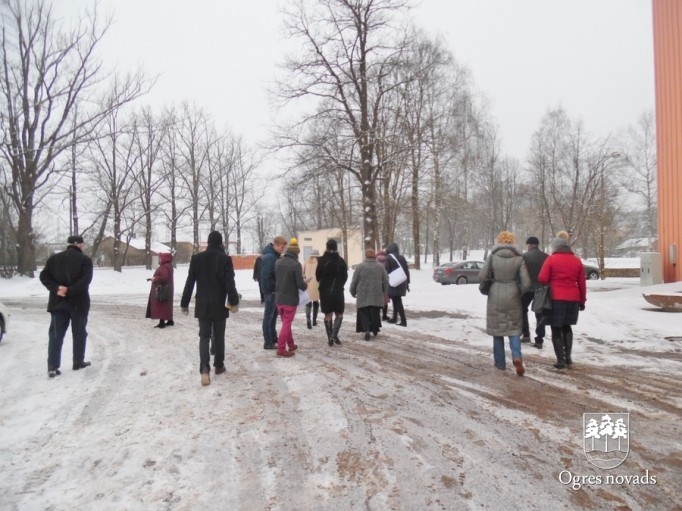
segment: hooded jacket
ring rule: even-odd
[[[571,249],[567,245],[563,245],[556,248],[553,254],[548,257],[544,263],[539,275],[538,279],[540,283],[550,286],[551,296],[552,300],[567,301],[577,302],[584,305],[586,301],[586,279],[584,267],[581,260],[575,256]]]
[[[393,297],[406,296],[408,286],[410,283],[410,273],[408,264],[404,256],[399,253],[399,249],[397,243],[390,243],[387,248],[387,252],[385,268],[388,275],[400,265],[404,270],[407,277],[406,281],[395,287],[389,286],[388,293],[389,297]]]
[[[523,325],[521,296],[531,285],[531,280],[520,250],[514,244],[500,244],[494,246],[488,259],[479,273],[479,279],[483,282],[487,277],[489,264],[492,264],[494,279],[487,298],[486,321],[486,332],[493,336],[504,336],[521,335]]]

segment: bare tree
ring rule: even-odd
[[[622,152],[624,167],[627,171],[628,175],[622,182],[627,191],[637,196],[641,201],[644,219],[642,229],[649,241],[649,249],[652,249],[653,240],[657,235],[657,211],[658,207],[657,194],[657,162],[655,124],[653,112],[646,112],[640,116],[636,126],[628,129],[626,142]]]
[[[11,205],[16,213],[16,226],[12,230],[16,233],[18,273],[33,276],[36,267],[33,216],[38,199],[36,191],[51,184],[53,174],[63,170],[56,162],[60,156],[74,145],[89,139],[95,127],[112,112],[145,92],[145,85],[140,75],[130,76],[118,81],[104,101],[98,101],[93,95],[101,92],[109,76],[105,74],[94,50],[108,29],[110,20],[100,24],[95,10],[80,17],[76,28],[68,29],[61,27],[44,0],[29,2],[22,0],[7,0],[0,4],[0,52],[2,59],[0,82],[0,153],[11,173],[11,182],[8,189]],[[76,123],[69,115],[80,105]]]
[[[339,162],[336,168],[342,168],[356,179],[361,189],[364,242],[366,248],[375,248],[377,239],[376,186],[379,170],[375,161],[376,132],[385,95],[397,85],[390,80],[396,76],[395,69],[400,64],[402,51],[405,47],[404,33],[392,25],[398,15],[405,11],[407,0],[330,0],[314,1],[300,0],[286,14],[286,23],[291,37],[302,42],[301,51],[287,60],[286,66],[291,76],[279,84],[279,93],[284,102],[304,97],[320,99],[315,112],[301,122],[305,124],[320,116],[338,119],[353,141],[353,150],[359,153],[352,166]],[[299,145],[301,140],[290,137],[291,128],[287,128],[282,137],[282,146]]]

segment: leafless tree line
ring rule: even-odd
[[[148,268],[151,264],[152,231],[162,229],[170,233],[171,248],[176,248],[178,230],[191,227],[195,250],[199,247],[201,229],[222,231],[225,239],[236,240],[236,252],[241,252],[243,231],[255,221],[255,207],[264,187],[258,187],[255,172],[260,160],[240,136],[216,128],[214,120],[201,108],[188,102],[153,113],[150,108],[133,109],[133,103],[150,90],[154,82],[137,73],[124,77],[106,73],[95,51],[112,20],[99,20],[95,9],[82,16],[73,29],[61,25],[45,1],[8,0],[0,4],[2,68],[0,78],[0,187],[0,266],[16,265],[18,273],[32,276],[36,268],[36,243],[68,204],[71,231],[91,238],[94,255],[106,233],[114,235],[114,268],[120,271],[125,254],[120,254],[120,241],[129,241],[133,236],[145,238]],[[36,226],[36,210],[49,213],[47,223]]]
[[[283,63],[287,72],[278,90],[282,104],[309,105],[305,113],[280,130],[279,147],[293,154],[286,184],[288,201],[283,206],[291,231],[327,227],[362,228],[366,248],[385,247],[390,241],[403,242],[402,250],[413,255],[417,268],[423,255],[430,251],[436,265],[444,248],[449,250],[451,259],[458,248],[465,259],[470,248],[490,248],[499,230],[513,230],[521,237],[533,234],[548,242],[559,229],[570,230],[572,242],[590,256],[599,242],[612,246],[628,232],[655,237],[655,139],[651,114],[644,115],[637,126],[622,138],[596,139],[562,109],[549,109],[531,140],[527,161],[522,163],[501,155],[499,137],[493,118],[475,89],[468,71],[460,65],[441,40],[429,38],[409,24],[409,3],[401,0],[334,0],[314,1],[300,0],[287,12],[286,23],[292,37],[300,40],[302,49]],[[636,196],[640,207],[622,207]]]
[[[467,69],[460,65],[444,43],[417,30],[410,21],[408,0],[301,0],[289,3],[284,19],[291,36],[302,43],[283,65],[285,73],[276,89],[283,108],[295,106],[304,112],[278,130],[276,149],[290,159],[277,212],[255,210],[265,187],[254,175],[260,159],[242,138],[219,128],[202,108],[187,102],[157,111],[133,106],[154,84],[139,72],[123,77],[106,73],[95,51],[112,20],[100,20],[95,10],[82,16],[74,29],[60,26],[45,1],[6,0],[0,4],[2,67],[0,71],[0,265],[16,263],[19,273],[31,276],[36,266],[36,242],[51,224],[34,225],[36,209],[69,208],[71,231],[92,238],[93,254],[108,232],[118,243],[138,236],[145,239],[148,255],[154,233],[163,228],[176,248],[178,232],[191,229],[195,250],[204,230],[218,229],[241,250],[245,229],[262,247],[276,231],[295,235],[298,231],[321,228],[362,229],[366,248],[378,248],[396,240],[418,265],[431,252],[436,264],[443,251],[466,258],[470,249],[489,248],[500,229],[513,230],[521,238],[532,234],[547,242],[559,228],[571,231],[573,242],[587,255],[635,234],[656,236],[656,162],[653,114],[644,114],[635,126],[618,138],[596,139],[562,108],[549,109],[532,138],[526,161],[520,163],[502,154],[498,130]],[[116,246],[114,267],[120,270],[123,257]]]

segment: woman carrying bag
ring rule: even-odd
[[[392,302],[393,314],[392,318],[388,319],[388,323],[397,324],[404,327],[407,326],[405,312],[402,298],[409,291],[410,277],[409,268],[406,259],[399,253],[399,249],[397,243],[390,243],[387,248],[386,266],[385,268],[390,279],[390,274],[399,267],[401,267],[406,276],[406,281],[394,286],[389,284],[388,295]],[[400,318],[400,323],[397,323],[398,315]]]
[[[504,340],[505,336],[509,337],[510,348],[517,375],[522,376],[525,372],[522,359],[521,346],[521,338],[523,322],[521,296],[531,285],[531,280],[520,250],[514,243],[515,239],[513,232],[503,231],[498,234],[497,243],[492,249],[491,254],[479,274],[479,278],[482,282],[488,278],[489,268],[494,276],[487,297],[486,322],[486,332],[493,337],[493,346],[494,364],[497,369],[506,370],[506,363]]]
[[[151,282],[151,286],[145,318],[157,319],[160,321],[154,328],[163,328],[174,325],[173,316],[173,295],[174,294],[172,256],[170,253],[159,253],[159,265],[151,279],[147,279]]]

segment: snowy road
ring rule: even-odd
[[[682,505],[680,350],[661,352],[615,347],[620,356],[604,364],[583,363],[561,374],[552,368],[551,350],[524,349],[528,375],[519,379],[512,370],[501,372],[492,367],[490,340],[481,330],[485,322],[463,309],[444,314],[450,326],[448,335],[425,333],[424,326],[443,311],[411,311],[408,329],[387,324],[377,339],[366,343],[354,330],[354,307],[350,304],[342,331],[343,347],[327,347],[322,323],[310,332],[300,314],[293,326],[299,350],[293,359],[280,359],[262,348],[260,332],[261,307],[251,299],[228,322],[227,373],[213,377],[210,387],[199,386],[196,320],[179,315],[175,327],[158,330],[141,317],[146,295],[95,296],[90,317],[88,355],[94,366],[75,372],[65,362],[62,376],[48,380],[45,370],[47,316],[44,297],[4,299],[12,311],[12,333],[0,345],[0,508],[10,510],[152,510],[489,509],[680,509]],[[589,463],[582,449],[583,413],[630,411],[630,453],[622,466],[605,472]],[[575,491],[565,478],[582,477],[587,482]],[[69,362],[71,342],[68,336],[62,355]],[[599,351],[599,338],[588,341]],[[606,475],[619,476],[609,483]]]

